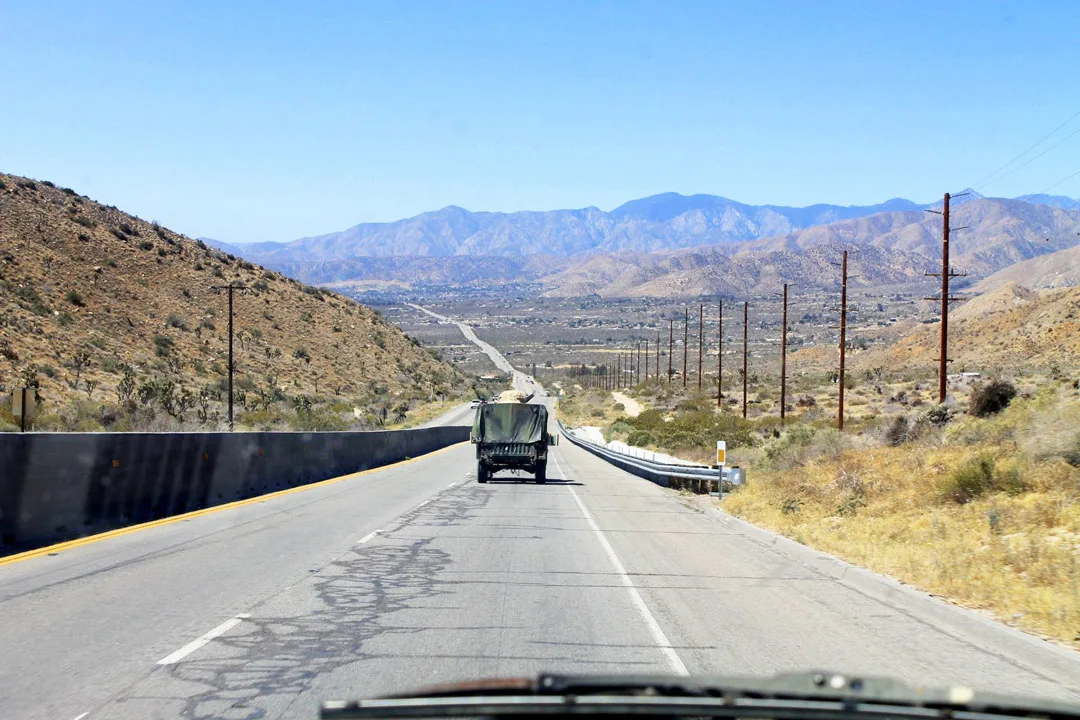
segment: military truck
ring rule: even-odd
[[[537,484],[546,482],[548,445],[557,444],[557,437],[548,433],[548,412],[546,406],[539,404],[529,404],[519,401],[512,402],[500,402],[484,405],[477,409],[471,434],[471,442],[476,445],[477,469],[477,482],[486,484],[496,471],[509,469],[526,471],[533,474]]]

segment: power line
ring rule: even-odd
[[[1012,159],[970,186],[974,188],[979,188],[991,178],[1015,163],[1055,134],[1077,117],[1080,116],[1080,109],[1064,122],[1042,137],[1036,142]],[[1001,178],[996,178],[995,181]]]
[[[995,183],[1009,176],[1040,158],[1059,146],[1074,136],[1080,133],[1080,126],[1072,132],[1053,145],[1049,147],[1039,154],[1029,159],[1025,162],[1015,167],[1004,174],[986,183],[982,183],[984,188],[988,185]]]
[[[1080,169],[1065,178],[1055,183],[1040,191],[1038,194],[1042,194],[1046,193],[1051,190],[1054,189],[1077,176],[1080,175]]]

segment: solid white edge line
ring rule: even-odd
[[[223,634],[232,628],[241,623],[243,619],[250,617],[250,614],[240,614],[224,622],[218,626],[164,658],[158,661],[157,664],[164,665],[174,664],[195,651],[207,644],[213,639]]]
[[[573,498],[602,546],[634,603],[665,658],[670,669],[677,674],[688,675],[688,670],[678,655],[670,641],[651,612],[611,545],[573,488],[568,486]],[[567,479],[556,456],[551,454],[563,480]]]

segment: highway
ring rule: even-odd
[[[97,541],[0,566],[0,716],[15,718],[313,718],[321,700],[371,695],[446,680],[555,671],[759,674],[825,668],[936,685],[954,681],[979,688],[1080,700],[1080,661],[1077,654],[1031,639],[965,611],[965,622],[954,622],[931,604],[883,596],[841,579],[726,517],[621,471],[565,441],[553,448],[547,485],[509,476],[476,484],[473,447],[463,443],[413,460]]]

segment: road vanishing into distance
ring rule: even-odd
[[[565,440],[552,449],[547,485],[532,484],[530,476],[499,475],[489,484],[476,483],[474,448],[464,443],[404,462],[27,559],[0,565],[0,715],[5,718],[315,718],[321,701],[369,696],[448,680],[557,672],[770,674],[778,671],[832,669],[860,675],[886,675],[918,684],[962,683],[983,689],[1080,700],[1080,663],[1074,653],[881,581],[840,575],[808,551],[800,553],[724,515],[617,469]]]

